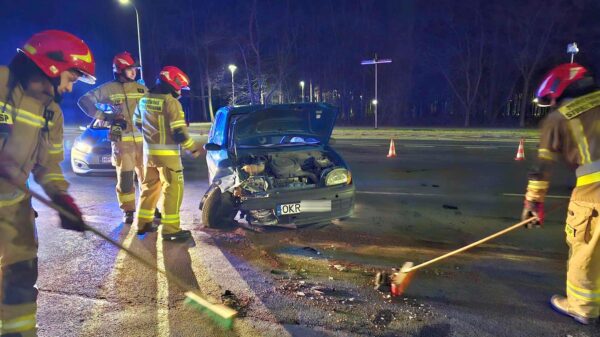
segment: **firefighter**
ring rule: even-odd
[[[567,268],[566,296],[553,295],[550,301],[553,308],[560,313],[570,316],[580,323],[589,324],[597,320],[600,313],[600,231],[598,227],[600,206],[600,133],[598,127],[600,123],[600,92],[590,71],[577,63],[561,64],[549,72],[537,91],[536,98],[539,105],[551,107],[551,111],[542,124],[537,166],[530,172],[523,212],[523,219],[536,215],[539,219],[537,225],[542,226],[544,219],[544,198],[549,187],[551,165],[561,158],[576,169],[577,182],[570,199],[565,229],[567,243],[570,249]]]
[[[37,279],[37,241],[31,197],[6,180],[25,187],[30,173],[54,202],[77,217],[77,222],[61,216],[61,227],[82,232],[84,228],[81,212],[67,191],[68,185],[59,165],[63,160],[63,114],[58,104],[63,94],[71,92],[74,83],[79,80],[94,84],[95,62],[89,48],[82,40],[66,32],[55,30],[49,30],[34,34],[18,52],[8,67],[0,66],[0,252],[0,336],[36,336],[36,305],[37,291],[34,286]]]
[[[190,231],[181,230],[179,212],[183,195],[183,169],[180,152],[181,146],[196,158],[202,154],[203,150],[200,144],[196,142],[189,136],[182,107],[178,100],[181,95],[181,90],[188,89],[189,81],[188,76],[175,66],[166,66],[161,70],[155,86],[140,101],[134,118],[136,125],[143,130],[144,146],[144,178],[142,184],[140,200],[137,213],[138,235],[157,230],[156,225],[153,221],[154,211],[160,197],[162,196],[162,204],[160,208],[162,212],[162,238],[167,241],[184,241],[191,237]]]
[[[136,82],[137,71],[139,67],[129,52],[123,52],[116,55],[113,60],[113,70],[114,80],[90,91],[79,99],[78,105],[89,117],[108,121],[110,125],[109,137],[111,141],[112,151],[111,163],[116,169],[117,176],[116,193],[119,206],[123,212],[123,222],[127,224],[133,223],[135,208],[135,192],[134,179],[136,174],[140,185],[143,178],[142,143],[141,133],[133,125],[133,117],[137,103],[146,92],[148,88]]]

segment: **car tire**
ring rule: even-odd
[[[234,206],[233,195],[229,192],[224,192],[223,194],[219,188],[215,188],[210,191],[209,192],[203,204],[202,211],[202,221],[205,227],[220,229],[231,227],[234,221],[235,216],[237,212]]]

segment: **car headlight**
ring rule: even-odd
[[[81,152],[85,153],[89,153],[91,152],[93,147],[88,143],[84,141],[76,141],[74,145],[75,149]]]
[[[341,168],[336,168],[327,173],[325,177],[325,184],[326,186],[330,186],[344,184],[350,184],[351,182],[351,173],[347,169]]]

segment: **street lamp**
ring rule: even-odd
[[[142,61],[141,42],[140,27],[139,18],[139,14],[137,8],[134,3],[130,0],[118,0],[120,4],[124,6],[129,5],[133,6],[136,16],[137,33],[138,43],[139,64],[140,66],[140,84],[144,84],[143,72]]]
[[[302,100],[303,104],[305,102],[304,91],[305,83],[304,81],[300,81],[301,90],[302,96]]]
[[[235,98],[234,79],[234,72],[235,72],[237,68],[234,64],[230,64],[228,67],[231,73],[231,78],[232,96],[232,106],[236,105],[235,104]]]
[[[378,127],[377,120],[378,114],[377,116],[378,94],[377,86],[378,80],[377,64],[387,63],[391,63],[393,61],[390,59],[378,59],[377,55],[376,53],[374,59],[368,60],[363,60],[360,65],[374,65],[375,67],[375,97],[373,101],[372,102],[374,106],[375,126],[374,128],[377,129]]]

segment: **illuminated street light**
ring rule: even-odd
[[[301,90],[302,96],[302,101],[304,104],[305,100],[304,93],[305,83],[304,81],[300,81]]]
[[[375,97],[372,103],[375,107],[374,111],[375,123],[375,127],[373,128],[377,129],[378,127],[377,121],[378,121],[377,107],[378,101],[378,86],[377,88],[378,80],[378,64],[386,63],[390,63],[393,61],[390,59],[378,59],[377,55],[376,53],[374,59],[368,60],[363,60],[360,65],[374,65],[375,67]]]
[[[235,98],[234,79],[234,72],[235,72],[237,68],[234,64],[230,64],[228,67],[231,73],[231,77],[232,95],[232,106],[236,105],[235,104]]]
[[[142,61],[141,42],[140,27],[139,18],[139,14],[137,8],[133,2],[129,0],[118,0],[121,5],[125,6],[130,5],[134,8],[136,16],[137,33],[138,43],[138,53],[139,57],[140,73],[140,83],[144,85],[143,72]]]

